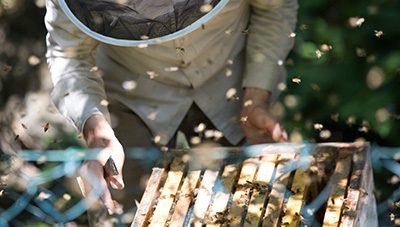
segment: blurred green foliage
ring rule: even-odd
[[[283,121],[288,132],[300,134],[303,140],[314,142],[333,141],[351,142],[358,138],[363,138],[377,143],[382,146],[400,146],[399,102],[400,98],[400,43],[398,39],[400,35],[400,18],[398,14],[400,7],[400,1],[381,0],[377,1],[300,1],[295,47],[289,56],[287,89],[282,93],[280,100],[285,106],[286,113]],[[315,123],[322,124],[325,135],[320,136],[321,131],[314,128]],[[301,78],[300,84],[292,82],[292,78]],[[317,49],[323,54],[317,57]],[[350,21],[360,23],[351,25]],[[294,104],[288,101],[295,99]],[[327,51],[323,50],[323,43]]]

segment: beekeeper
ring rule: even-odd
[[[124,147],[148,147],[155,143],[172,147],[178,128],[190,138],[194,135],[193,129],[201,123],[208,129],[214,129],[222,146],[237,145],[245,140],[251,144],[282,141],[288,138],[279,121],[270,114],[270,105],[279,95],[279,84],[285,83],[286,78],[283,63],[294,43],[293,37],[296,21],[298,4],[296,0],[177,0],[171,1],[149,0],[47,0],[47,10],[45,22],[48,31],[47,40],[47,60],[54,86],[52,98],[59,111],[83,134],[89,148],[104,148],[95,160],[86,161],[81,170],[91,172],[100,179],[104,190],[102,200],[109,213],[113,214],[115,209],[107,183],[109,182],[113,188],[129,190],[132,167],[125,158]],[[112,155],[120,175],[104,179],[103,166]]]

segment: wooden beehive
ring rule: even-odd
[[[189,150],[170,151],[168,157],[164,159],[164,167],[154,167],[138,209],[131,226],[167,226],[171,227],[190,226],[293,226],[377,226],[373,179],[369,156],[369,144],[328,143],[324,144],[288,144],[260,145],[243,148],[210,148],[206,147]]]

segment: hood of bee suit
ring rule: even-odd
[[[71,21],[79,28],[88,35],[102,42],[114,45],[123,46],[134,46],[145,45],[164,42],[172,40],[182,36],[200,27],[218,13],[226,4],[230,0],[58,0],[62,9]]]

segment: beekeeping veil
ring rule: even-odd
[[[198,28],[210,19],[221,10],[228,0],[58,0],[62,9],[73,23],[77,26],[84,32],[94,38],[106,43],[124,46],[137,46],[141,44],[148,44],[164,42],[184,35]]]

